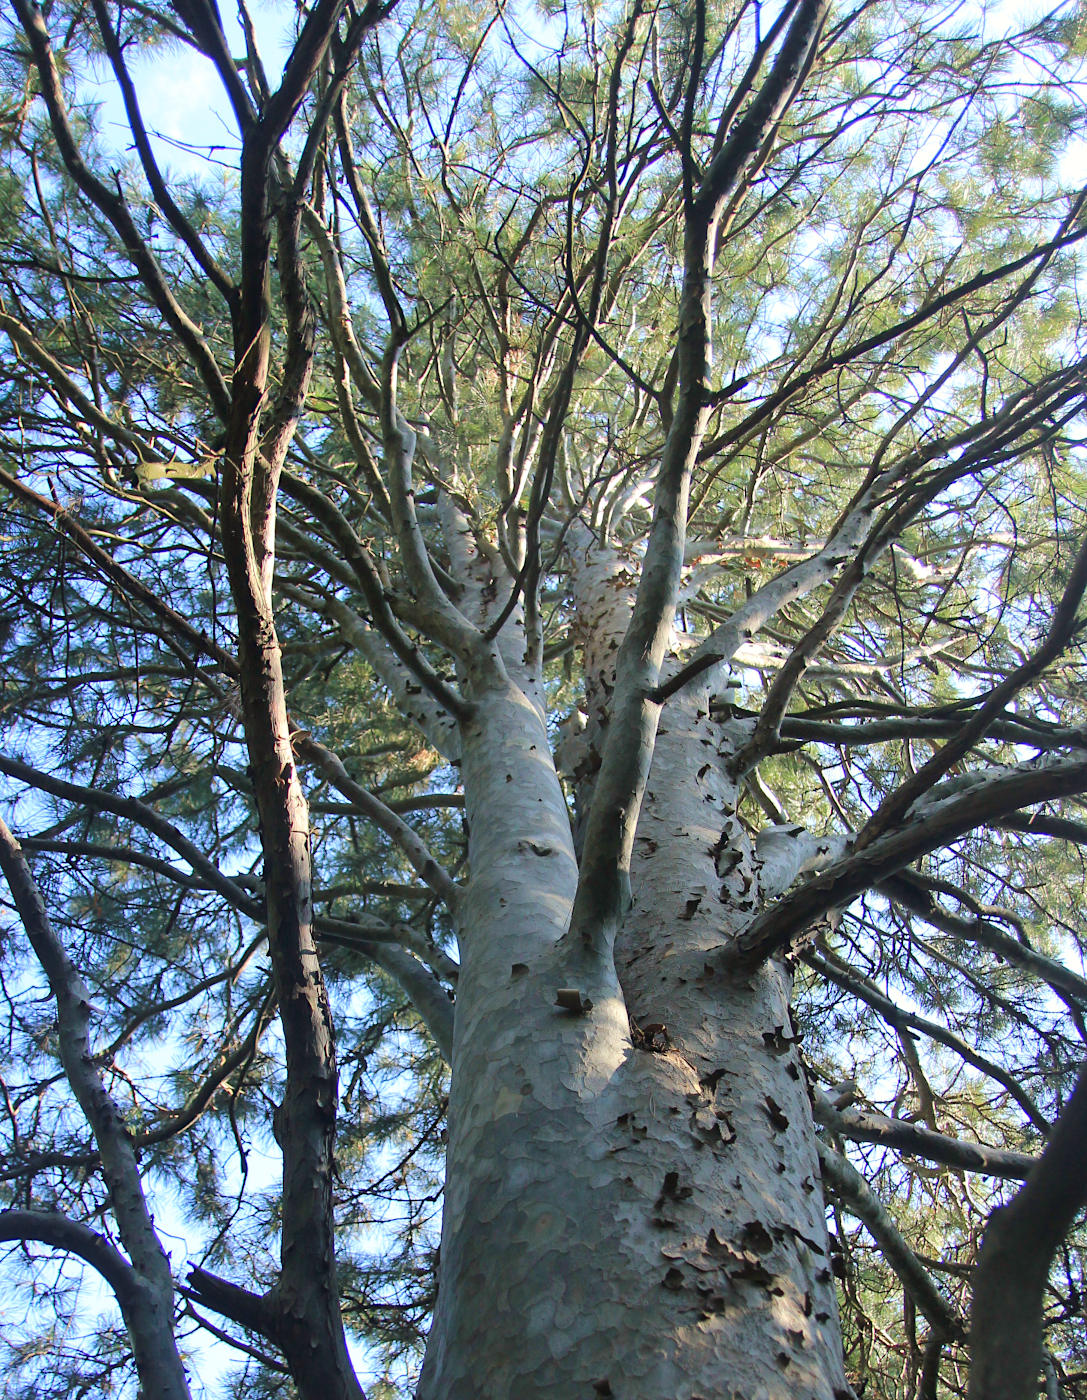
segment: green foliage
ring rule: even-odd
[[[681,643],[692,649],[766,579],[818,549],[876,467],[901,464],[901,480],[936,484],[880,555],[795,689],[776,750],[761,765],[740,812],[754,833],[778,810],[821,834],[851,834],[947,737],[942,724],[1013,669],[1047,629],[1085,526],[1080,390],[1030,400],[1031,431],[968,462],[967,453],[1016,396],[1081,362],[1080,233],[1067,166],[1083,131],[1083,5],[1000,36],[939,19],[928,4],[903,0],[834,11],[815,67],[751,180],[721,212],[712,289],[712,411],[694,488]],[[263,1290],[276,1279],[280,1188],[272,1115],[285,1083],[260,912],[263,872],[235,683],[213,656],[236,632],[217,516],[224,430],[195,341],[228,383],[235,364],[231,309],[90,99],[103,53],[88,10],[57,3],[48,16],[83,158],[121,193],[174,301],[148,290],[115,226],[80,193],[51,136],[21,42],[6,45],[0,200],[0,462],[46,502],[0,494],[0,693],[7,757],[86,789],[81,798],[7,772],[3,794],[57,928],[91,991],[97,1057],[141,1152],[149,1196],[185,1237],[177,1255]],[[671,418],[683,243],[679,118],[695,41],[685,7],[650,6],[628,53],[620,10],[553,3],[492,11],[446,0],[403,8],[367,38],[346,93],[342,140],[323,143],[307,193],[341,266],[356,350],[378,382],[387,329],[387,280],[409,326],[398,369],[401,412],[430,435],[413,484],[424,536],[441,570],[451,566],[436,519],[439,484],[481,549],[508,560],[541,488],[544,425],[569,388],[546,513],[541,593],[552,725],[561,730],[586,698],[563,538],[574,513],[638,562],[649,523],[648,493]],[[1032,1152],[1069,1089],[1083,1048],[1082,1006],[939,919],[994,920],[1024,947],[1083,970],[1082,844],[990,827],[923,861],[935,924],[874,890],[818,935],[816,951],[840,978],[798,963],[797,1014],[813,1084],[858,1079],[868,1107],[990,1145]],[[342,1098],[336,1181],[343,1307],[373,1398],[408,1394],[434,1295],[447,1074],[410,996],[367,952],[365,931],[379,921],[451,990],[451,920],[400,846],[315,768],[307,772],[319,936],[336,1018]],[[408,820],[442,866],[463,873],[465,837],[458,775],[365,650],[379,622],[334,532],[291,481],[320,491],[372,557],[411,648],[447,680],[453,667],[416,608],[380,496],[384,428],[354,364],[317,239],[304,236],[300,262],[319,324],[317,360],[280,500],[275,607],[292,724],[337,754],[351,778]],[[107,1198],[59,1067],[51,1004],[13,917],[4,917],[0,1022],[6,1042],[4,1201],[105,1221]],[[854,1380],[868,1398],[917,1395],[925,1327],[867,1234],[835,1207],[847,1349]],[[994,1189],[965,1173],[849,1148],[958,1306]],[[36,1316],[9,1338],[9,1394],[124,1393],[122,1342],[108,1329],[94,1343],[38,1329]],[[689,123],[701,167],[767,18],[743,5],[710,14]],[[208,161],[170,181],[181,217],[228,281],[241,270],[237,180]],[[784,609],[737,658],[728,712],[755,721],[790,650],[819,622],[833,582]],[[1069,1239],[1048,1299],[1049,1339],[1069,1396],[1085,1395],[1081,1314],[1084,1240]],[[1061,662],[1024,688],[1005,718],[1083,729],[1080,637]],[[205,638],[198,656],[48,514],[50,501]],[[124,12],[124,37],[174,61],[179,21],[154,5]],[[967,763],[1015,763],[1048,748],[1042,729],[1006,729],[980,742]],[[872,988],[960,1039],[983,1064],[888,1020],[862,996]],[[272,282],[271,394],[283,390],[293,341],[281,268]],[[284,1375],[250,1354],[213,1391],[287,1397]],[[6,1266],[43,1286],[66,1317],[70,1289],[33,1251]],[[152,807],[209,865],[197,870],[180,845],[96,792]],[[300,158],[325,71],[282,151],[283,171]],[[350,197],[347,147],[375,212],[373,229]],[[961,1394],[965,1354],[952,1346],[940,1394]],[[846,733],[895,717],[902,732],[868,741]],[[621,51],[626,65],[609,112],[607,76]],[[1021,264],[1060,228],[1068,246]],[[65,1359],[50,1383],[44,1349]]]

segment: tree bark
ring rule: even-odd
[[[847,1396],[812,1119],[789,1016],[789,977],[780,962],[727,980],[707,964],[711,952],[749,920],[758,899],[758,867],[734,811],[739,791],[727,776],[705,686],[671,701],[660,726],[630,871],[631,895],[610,965],[566,938],[577,881],[573,839],[541,712],[513,685],[477,698],[473,720],[462,727],[463,775],[470,828],[471,880],[458,914],[462,951],[454,1045],[446,1204],[436,1313],[419,1392],[421,1400],[621,1394],[627,1400],[660,1400],[660,1396],[835,1397]],[[582,560],[590,696],[606,694],[633,581],[620,561],[590,548]],[[581,752],[582,798],[587,798],[604,706],[567,753]]]
[[[1087,1199],[1087,1072],[1085,1067],[1049,1138],[1046,1148],[1025,1182],[1009,1204],[994,1211],[986,1230],[974,1278],[970,1336],[972,1357],[968,1400],[1035,1400],[1043,1364],[1042,1325],[1045,1289],[1054,1253]]]

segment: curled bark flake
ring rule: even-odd
[[[781,1132],[789,1127],[789,1119],[775,1099],[771,1095],[766,1095],[763,1102],[763,1106],[772,1125]]]
[[[578,988],[561,988],[556,990],[556,996],[555,1005],[563,1010],[576,1015],[586,1015],[593,1009],[593,1002]]]
[[[657,1022],[640,1026],[631,1015],[628,1019],[632,1044],[636,1050],[659,1054],[666,1052],[669,1047],[669,1039],[667,1025]]]
[[[768,1050],[775,1055],[779,1056],[787,1053],[790,1047],[799,1043],[802,1038],[802,1034],[791,1036],[784,1034],[784,1026],[778,1025],[770,1032],[764,1032],[762,1038]]]

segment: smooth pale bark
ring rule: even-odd
[[[733,1396],[749,1400],[829,1400],[846,1395],[812,1118],[789,1017],[789,978],[780,964],[727,979],[713,969],[708,956],[749,919],[759,900],[759,864],[733,811],[739,794],[727,775],[705,688],[672,701],[662,719],[630,872],[632,902],[619,929],[614,966],[585,954],[565,939],[576,885],[575,845],[542,714],[513,684],[482,695],[461,733],[472,877],[457,914],[462,953],[454,1046],[446,1204],[436,1314],[419,1393],[422,1400],[610,1395],[632,1400]],[[582,806],[590,790],[618,636],[629,614],[633,570],[627,560],[581,540],[579,567],[590,715],[560,748],[579,776]]]

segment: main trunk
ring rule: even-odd
[[[679,697],[666,710],[642,812],[631,877],[632,903],[618,942],[615,968],[602,973],[571,964],[562,942],[577,882],[574,842],[542,715],[514,686],[480,697],[462,739],[473,880],[460,912],[462,967],[458,988],[445,1212],[437,1310],[420,1390],[424,1400],[614,1395],[624,1400],[825,1399],[846,1395],[812,1121],[789,1013],[789,978],[778,964],[731,983],[713,970],[711,953],[746,925],[759,903],[759,868],[735,812],[737,794],[721,761],[726,735],[711,723],[705,691]],[[602,610],[583,612],[596,694],[606,693],[610,633],[622,622],[622,576],[610,567],[611,587],[596,591]],[[604,706],[581,735],[581,773],[590,774]]]

